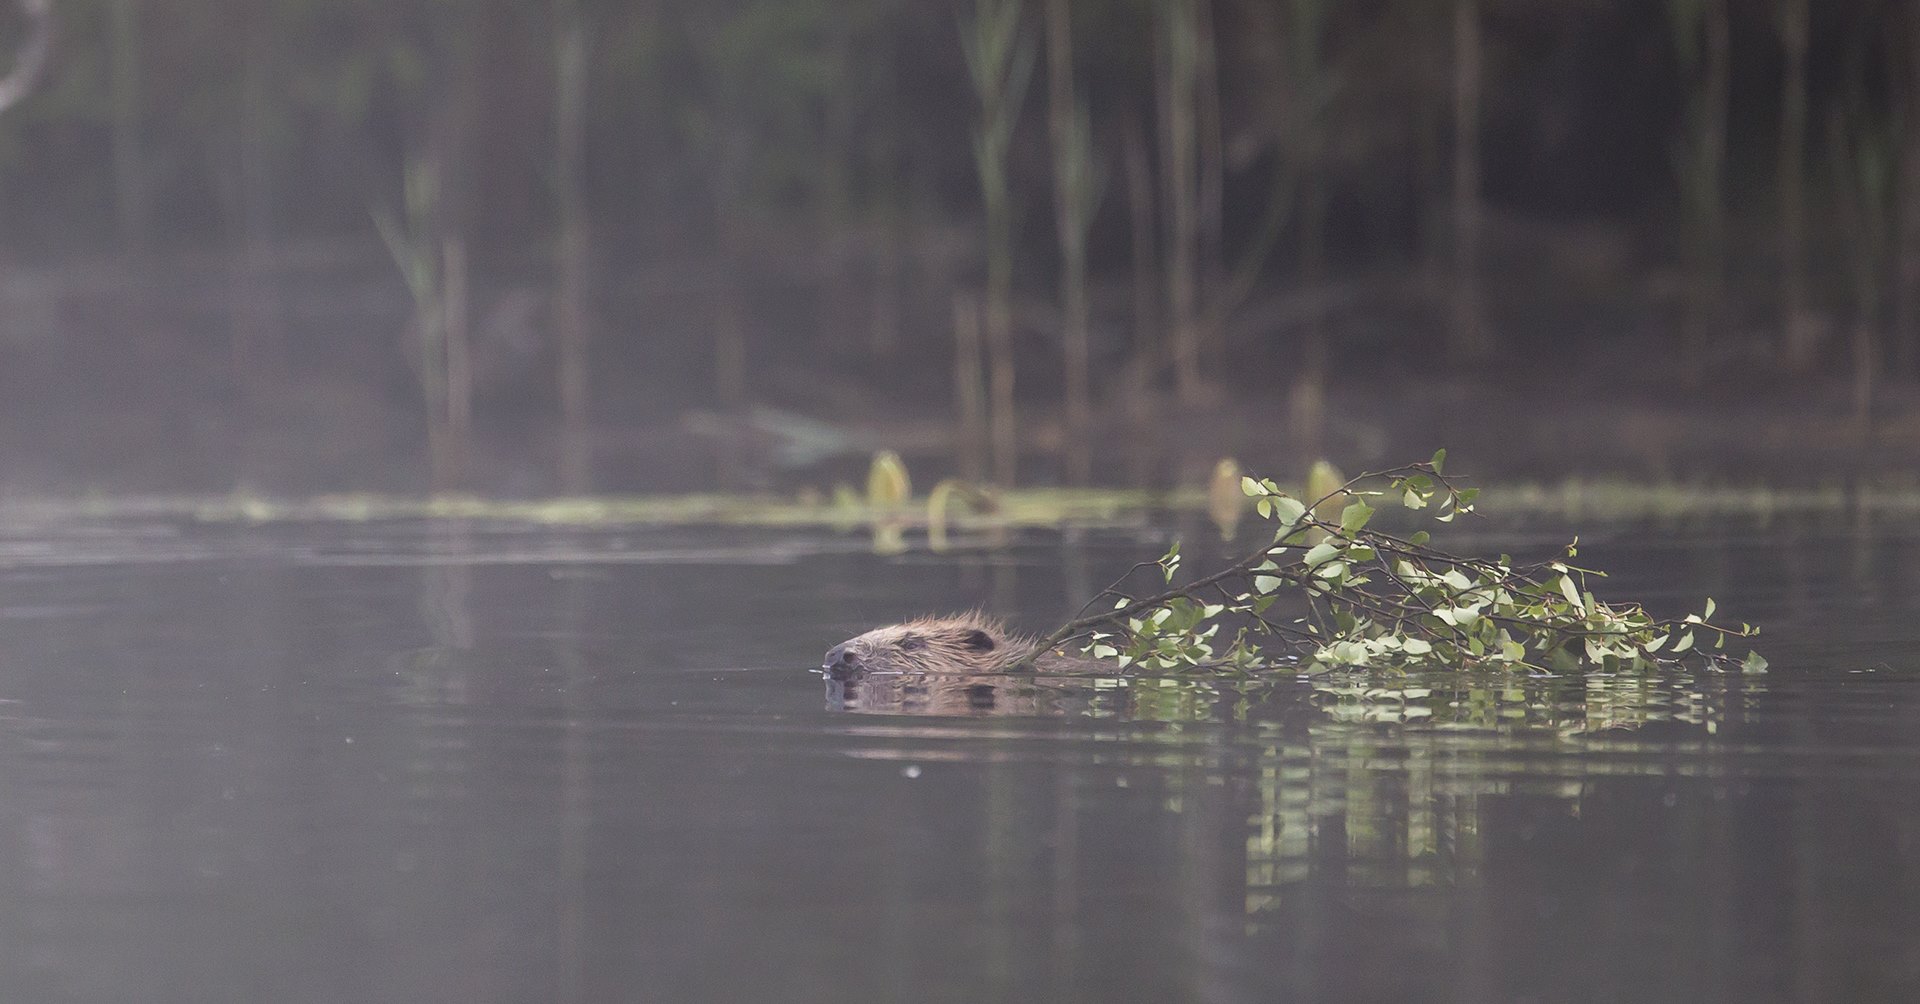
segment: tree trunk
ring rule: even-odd
[[[1704,140],[1710,196],[1703,219],[1704,260],[1701,265],[1699,323],[1693,330],[1694,340],[1689,350],[1691,379],[1697,383],[1704,379],[1708,344],[1712,328],[1721,321],[1725,249],[1724,245],[1725,217],[1723,190],[1726,156],[1731,77],[1731,28],[1727,0],[1708,0],[1704,3],[1707,37],[1706,95],[1708,103]]]
[[[991,446],[986,419],[986,393],[982,354],[980,308],[976,298],[968,294],[956,294],[953,306],[956,356],[955,361],[955,393],[959,430],[958,466],[963,478],[976,484],[985,478]]]
[[[995,234],[992,245],[999,249],[990,256],[987,286],[986,335],[989,360],[990,424],[992,431],[994,480],[1003,487],[1010,487],[1017,482],[1019,445],[1016,411],[1016,373],[1013,355],[1013,324],[1011,306],[1012,265],[1010,195],[1003,194],[998,212],[999,224],[988,229]]]
[[[1437,303],[1448,286],[1449,258],[1450,249],[1447,238],[1449,168],[1445,159],[1449,114],[1439,100],[1417,101],[1411,111],[1414,138],[1409,195],[1415,210],[1419,279],[1424,295]]]
[[[435,486],[438,491],[466,488],[471,441],[473,380],[470,348],[468,255],[465,238],[457,233],[443,240],[443,300],[441,315],[444,324],[445,410],[443,418],[446,435],[443,441],[444,455],[435,458]]]
[[[1196,164],[1197,126],[1196,96],[1198,65],[1195,0],[1164,0],[1160,33],[1161,124],[1164,184],[1168,214],[1167,282],[1173,370],[1178,394],[1184,403],[1195,403],[1201,395],[1198,295],[1199,190]]]
[[[725,97],[716,97],[710,111],[715,121],[722,124],[715,146],[710,190],[713,243],[712,262],[708,282],[715,401],[725,410],[743,409],[747,403],[749,355],[740,279],[744,240],[740,218],[745,171],[751,156],[751,137],[739,131],[737,114]],[[722,458],[722,480],[731,481],[737,473],[730,458]]]
[[[1852,345],[1854,379],[1853,396],[1856,434],[1863,442],[1872,438],[1875,393],[1878,381],[1878,355],[1874,322],[1863,317],[1856,320]],[[1856,308],[1865,314],[1866,308]]]
[[[1214,14],[1214,0],[1194,0],[1197,209],[1195,260],[1195,339],[1203,368],[1218,350],[1221,330],[1227,320],[1220,303],[1223,294],[1225,253],[1225,145]]]
[[[1912,379],[1920,368],[1920,120],[1920,50],[1920,11],[1909,5],[1904,8],[1906,45],[1898,48],[1894,71],[1899,76],[1894,86],[1897,96],[1895,121],[1900,122],[1897,242],[1894,287],[1894,334],[1898,376],[1903,379]]]
[[[1081,186],[1092,185],[1090,144],[1081,129],[1080,110],[1073,84],[1071,18],[1068,0],[1047,0],[1046,9],[1049,92],[1049,128],[1055,162],[1055,224],[1063,262],[1061,283],[1066,429],[1064,448],[1070,482],[1079,485],[1089,482],[1091,471],[1088,437],[1091,431],[1089,310],[1087,286],[1087,232],[1092,194]]]
[[[230,346],[233,384],[242,414],[254,420],[271,399],[273,385],[280,370],[282,341],[275,211],[277,201],[267,140],[271,128],[269,84],[272,44],[263,12],[247,11],[240,26],[242,51],[238,114],[235,123],[236,182],[232,209],[235,238],[229,259],[232,292]],[[243,431],[237,461],[242,479],[251,473],[253,444]],[[115,162],[117,181],[123,161],[116,127]]]
[[[1087,485],[1091,476],[1091,434],[1093,429],[1090,384],[1090,326],[1085,253],[1073,257],[1064,270],[1064,349],[1066,380],[1068,442],[1067,450],[1069,480],[1076,485]]]
[[[1324,175],[1317,165],[1310,163],[1302,183],[1299,258],[1300,284],[1313,301],[1304,318],[1301,345],[1302,379],[1321,382],[1330,363],[1324,312],[1318,305],[1323,299],[1327,195]]]
[[[1873,436],[1875,397],[1881,374],[1882,350],[1879,343],[1881,316],[1881,289],[1880,272],[1884,265],[1885,241],[1862,240],[1863,246],[1855,250],[1854,272],[1855,304],[1851,345],[1853,376],[1853,400],[1856,434],[1863,443]],[[1874,207],[1862,205],[1862,212],[1873,212]],[[1870,227],[1876,224],[1862,220],[1861,226]]]
[[[1691,158],[1682,167],[1689,175],[1681,179],[1688,206],[1689,296],[1682,332],[1682,358],[1685,380],[1694,385],[1704,380],[1710,334],[1721,318],[1724,259],[1724,183],[1730,90],[1731,29],[1725,0],[1703,0],[1698,9],[1704,58],[1700,67],[1692,119]]]
[[[712,310],[715,386],[716,399],[723,408],[733,411],[744,407],[747,397],[747,352],[742,314],[734,284],[728,276],[717,276]]]
[[[906,209],[897,193],[885,199],[884,217],[878,228],[869,317],[868,351],[873,358],[882,360],[894,357],[899,347],[902,321],[902,286],[904,281],[903,254],[909,253],[911,242],[906,233]]]
[[[115,216],[122,253],[134,261],[144,256],[148,239],[148,219],[144,155],[141,133],[142,109],[142,74],[140,56],[139,0],[113,0],[110,12],[110,58],[111,152],[115,190]]]
[[[555,325],[558,345],[558,389],[561,417],[560,482],[567,492],[580,493],[589,489],[591,479],[589,352],[587,317],[589,243],[581,168],[584,162],[585,106],[587,75],[587,33],[577,0],[555,0],[556,46],[556,134],[555,157],[559,227],[556,267]]]
[[[1130,227],[1132,306],[1134,331],[1131,368],[1135,380],[1128,392],[1129,409],[1136,421],[1146,418],[1149,410],[1153,384],[1165,358],[1156,300],[1158,279],[1154,197],[1147,142],[1137,119],[1129,114],[1123,136],[1125,169],[1127,178]]]
[[[1014,208],[1009,176],[1010,149],[1034,53],[1021,28],[1020,0],[978,0],[972,22],[964,27],[962,41],[980,110],[975,135],[976,168],[981,185],[986,231],[986,285],[985,330],[989,369],[989,423],[993,445],[994,479],[1004,486],[1013,485],[1018,475],[1019,441],[1016,424],[1015,372],[1012,307]]]
[[[1786,64],[1781,84],[1779,142],[1777,157],[1780,223],[1778,254],[1781,262],[1781,359],[1790,369],[1801,370],[1812,364],[1814,330],[1808,312],[1806,283],[1805,192],[1805,168],[1808,109],[1807,54],[1809,42],[1810,0],[1784,0],[1779,9],[1779,33]]]
[[[1482,356],[1490,347],[1481,298],[1480,277],[1481,180],[1480,137],[1482,58],[1478,0],[1456,0],[1454,9],[1453,238],[1453,277],[1450,350],[1456,362]]]
[[[440,263],[438,299],[440,388],[438,448],[430,458],[433,486],[438,492],[466,488],[471,444],[471,406],[473,390],[469,312],[470,269],[468,240],[474,197],[470,159],[483,61],[481,24],[476,20],[460,22],[449,42],[448,90],[440,96],[439,119],[432,128],[428,170],[433,171],[435,198],[432,217]],[[434,253],[435,243],[427,244],[427,253]]]
[[[741,238],[736,234],[737,179],[740,164],[745,160],[739,138],[723,137],[713,189],[715,249],[710,284],[715,399],[724,410],[743,409],[747,399],[747,346],[737,276],[739,272],[738,253]],[[732,480],[732,470],[723,473],[723,480]]]
[[[1836,106],[1829,121],[1828,146],[1835,184],[1835,212],[1844,241],[1854,301],[1850,341],[1856,433],[1863,443],[1872,437],[1875,398],[1884,358],[1881,337],[1881,301],[1890,250],[1896,237],[1893,180],[1884,169],[1899,141],[1883,130],[1877,130],[1865,114],[1849,115],[1845,101]],[[1851,84],[1859,89],[1859,76]]]

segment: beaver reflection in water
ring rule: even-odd
[[[1043,716],[1085,712],[1096,695],[1087,678],[1111,669],[1105,663],[1056,650],[1040,651],[1038,640],[1009,634],[1000,622],[974,613],[946,617],[923,618],[870,631],[828,650],[822,667],[827,677],[827,705],[832,710],[861,713],[958,716],[985,715]]]
[[[943,617],[930,617],[872,630],[831,648],[826,654],[822,668],[831,678],[844,679],[863,674],[928,674],[946,676],[962,676],[1003,673],[1028,667],[1042,673],[1084,672],[1100,668],[1098,662],[1057,650],[1039,651],[1039,641],[1009,634],[999,621],[974,613]]]

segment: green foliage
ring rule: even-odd
[[[1207,512],[1225,540],[1233,538],[1248,507],[1248,500],[1241,490],[1242,469],[1234,458],[1223,458],[1217,462],[1208,484],[1207,495]]]
[[[905,523],[902,511],[911,497],[911,485],[904,463],[894,451],[882,451],[875,455],[870,467],[867,485],[867,505],[873,516],[873,548],[877,554],[899,554],[907,549],[904,534]]]
[[[1115,599],[1110,612],[1072,621],[1048,639],[1049,645],[1085,638],[1088,654],[1157,673],[1203,668],[1243,670],[1289,664],[1307,671],[1360,670],[1504,669],[1544,673],[1643,673],[1684,664],[1761,673],[1767,664],[1757,653],[1740,660],[1725,653],[1726,640],[1756,634],[1748,624],[1734,630],[1711,623],[1716,604],[1678,620],[1658,620],[1639,606],[1597,600],[1589,584],[1604,573],[1576,566],[1577,540],[1556,560],[1523,565],[1505,554],[1493,559],[1455,555],[1432,547],[1425,530],[1404,535],[1373,526],[1379,509],[1394,505],[1442,525],[1473,512],[1478,490],[1459,487],[1443,473],[1444,451],[1428,462],[1362,475],[1307,503],[1286,494],[1270,480],[1242,477],[1241,488],[1272,529],[1270,542],[1227,568],[1143,599],[1122,593],[1117,582],[1095,600]],[[1180,569],[1178,544],[1158,564],[1169,587]],[[1223,644],[1227,625],[1243,625]]]
[[[871,462],[867,485],[867,505],[874,510],[899,509],[910,499],[912,493],[910,480],[906,467],[897,453],[888,450],[877,453]]]
[[[978,487],[957,479],[950,478],[940,481],[929,494],[927,502],[927,527],[929,548],[938,554],[951,548],[948,534],[950,514],[954,513],[956,500],[962,502],[976,515],[994,512],[997,506],[996,500]]]

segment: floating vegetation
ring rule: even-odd
[[[90,495],[77,498],[16,499],[0,503],[0,514],[12,519],[133,518],[186,518],[212,523],[333,522],[436,519],[510,522],[549,526],[729,526],[814,527],[850,533],[885,517],[907,530],[928,530],[941,523],[951,532],[1028,528],[1141,526],[1166,513],[1205,513],[1221,525],[1237,524],[1247,502],[1235,502],[1221,490],[1224,472],[1234,471],[1233,491],[1237,493],[1238,464],[1222,460],[1210,484],[1157,490],[1092,488],[986,488],[950,478],[922,501],[912,499],[906,467],[895,454],[878,455],[865,493],[843,482],[824,492],[808,486],[788,495],[761,493],[700,493],[629,496],[603,495],[495,500],[465,493],[413,496],[358,493],[287,499],[240,492],[212,496]],[[1785,488],[1600,479],[1570,479],[1558,482],[1495,483],[1476,509],[1493,516],[1604,520],[1783,517],[1848,513],[1920,516],[1920,481],[1892,481]],[[1304,487],[1269,481],[1295,497],[1324,498],[1343,479],[1322,460]]]
[[[1041,651],[1081,640],[1088,655],[1153,672],[1210,671],[1253,672],[1294,665],[1306,671],[1474,669],[1560,674],[1581,672],[1636,673],[1688,665],[1763,673],[1767,661],[1755,652],[1738,661],[1724,651],[1727,641],[1757,633],[1749,624],[1732,629],[1714,624],[1715,602],[1679,620],[1656,618],[1637,605],[1597,600],[1588,581],[1605,573],[1576,566],[1577,539],[1559,560],[1528,563],[1450,553],[1432,546],[1429,531],[1388,532],[1371,524],[1378,510],[1393,505],[1442,525],[1473,512],[1480,489],[1460,487],[1443,472],[1444,450],[1430,461],[1357,476],[1306,502],[1286,493],[1270,480],[1242,477],[1242,490],[1272,529],[1270,539],[1228,566],[1180,583],[1181,550],[1177,540],[1158,562],[1136,567],[1088,602],[1088,608],[1111,599],[1112,609],[1073,619],[1042,640]],[[1167,588],[1144,597],[1122,590],[1134,573],[1156,565]]]
[[[213,523],[348,522],[437,519],[523,523],[544,526],[726,526],[807,527],[852,531],[884,518],[907,530],[924,530],[938,520],[954,532],[1006,528],[1140,526],[1162,512],[1203,510],[1206,496],[1203,488],[1162,491],[1052,488],[987,491],[960,481],[948,486],[937,512],[925,502],[875,508],[857,491],[843,484],[826,497],[815,491],[790,496],[710,493],[652,496],[589,496],[518,500],[490,499],[461,494],[412,497],[371,494],[326,495],[303,499],[278,499],[253,495],[108,497],[0,503],[0,513],[21,519],[178,517]]]
[[[1243,474],[1239,463],[1230,457],[1218,462],[1209,481],[1207,495],[1207,513],[1224,539],[1231,540],[1236,536],[1239,524],[1250,507],[1240,485]]]
[[[906,467],[894,451],[883,451],[875,456],[870,467],[867,485],[866,506],[873,515],[873,536],[875,553],[898,554],[909,550],[904,536],[905,524],[902,517],[911,497],[911,483]]]

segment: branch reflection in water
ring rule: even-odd
[[[1625,776],[1712,776],[1730,765],[1698,755],[1723,727],[1744,722],[1765,689],[1755,678],[1710,674],[1652,677],[1524,678],[1438,673],[1389,679],[1361,674],[1258,680],[1000,675],[867,674],[824,683],[827,709],[859,715],[908,717],[883,729],[856,729],[856,734],[900,741],[849,750],[857,758],[963,762],[1062,761],[1089,767],[1143,767],[1147,782],[1166,785],[1162,806],[1174,813],[1205,812],[1212,824],[1243,815],[1246,914],[1255,922],[1289,887],[1328,872],[1351,888],[1408,888],[1465,883],[1480,866],[1484,796],[1524,796],[1556,803],[1572,818],[1598,778]],[[1013,740],[1084,737],[1088,719],[1115,727],[1074,750],[1025,746]],[[964,717],[1002,719],[1014,728],[984,737],[936,720]],[[1047,719],[1081,721],[1072,734],[1047,730]]]

